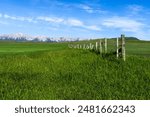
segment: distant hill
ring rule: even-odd
[[[135,37],[125,37],[126,40],[141,40]],[[117,39],[115,38],[110,38],[113,39]]]
[[[141,40],[135,37],[125,37],[126,40]]]

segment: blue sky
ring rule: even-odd
[[[0,0],[0,34],[21,33],[32,35],[43,35],[53,37],[80,37],[87,38],[110,37],[116,37],[121,35],[119,34],[124,34],[127,36],[134,36],[146,40],[150,40],[150,6],[148,0]]]

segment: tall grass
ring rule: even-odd
[[[46,45],[43,43],[42,47],[38,46],[39,47],[36,51],[32,51],[28,52],[24,49],[19,53],[14,51],[13,54],[5,52],[2,53],[0,57],[0,99],[150,99],[150,59],[146,57],[140,56],[127,56],[127,61],[125,62],[121,60],[111,59],[108,57],[103,57],[99,55],[92,52],[86,50],[68,49],[65,44],[46,44],[47,48],[42,51],[38,51]],[[34,50],[34,46],[30,45],[30,50]]]

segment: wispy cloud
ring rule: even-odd
[[[78,27],[82,26],[80,27],[84,26],[84,23],[81,21],[77,19],[69,19],[65,21],[65,24],[72,26],[80,26]]]
[[[33,18],[27,17],[18,16],[14,16],[6,14],[0,14],[0,17],[11,20],[20,21],[25,22],[23,21],[33,23],[39,23],[40,21],[43,22],[47,22],[53,25],[54,27],[56,24],[56,27],[61,26],[59,25],[64,26],[62,25],[66,26],[64,25],[68,26],[73,27],[83,28],[88,30],[99,31],[101,30],[101,28],[95,25],[91,25],[87,24],[84,22],[78,19],[74,18],[66,18],[54,17],[42,16],[38,16]]]
[[[87,12],[88,13],[99,13],[104,14],[108,12],[104,10],[100,10],[102,9],[96,7],[95,8],[88,6],[90,5],[83,4],[79,4],[81,5],[77,5],[77,7]]]
[[[90,25],[92,26],[83,26],[88,29],[97,31],[101,31],[101,28],[95,25]]]
[[[65,24],[72,26],[74,26],[84,28],[90,30],[99,31],[102,29],[95,25],[87,25],[83,22],[77,19],[69,19],[67,20],[66,20]]]
[[[8,19],[20,21],[25,21],[35,23],[37,22],[32,18],[27,17],[13,16],[6,14],[2,15],[1,17]]]
[[[65,18],[67,19],[56,17],[45,17],[41,16],[36,18],[38,20],[39,20],[51,23],[56,24],[65,25],[73,27],[77,27],[84,28],[89,30],[93,30],[97,31],[101,29],[99,28],[95,25],[87,25],[82,21],[78,19],[72,18]]]
[[[92,8],[89,6],[81,4],[80,6],[79,4],[79,7],[89,13],[93,13],[94,12],[93,8]]]
[[[68,19],[65,23],[68,25],[73,26],[80,27],[91,30],[100,31],[102,29],[98,27],[99,26],[93,25],[87,25],[81,21],[76,19]]]
[[[144,23],[137,21],[133,19],[130,19],[126,17],[113,17],[111,18],[105,19],[102,23],[102,25],[110,28],[118,28],[122,30],[122,31],[131,32],[136,32],[142,29],[140,28],[143,28],[144,24]]]
[[[44,21],[49,22],[56,23],[60,23],[64,22],[64,19],[56,17],[45,17],[42,16],[38,17],[35,19]]]

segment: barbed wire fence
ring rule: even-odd
[[[121,37],[119,37],[112,39],[106,39],[108,38],[101,39],[94,41],[90,40],[92,41],[87,41],[80,43],[82,42],[73,42],[69,44],[68,45],[69,48],[82,49],[87,50],[91,50],[101,55],[114,54],[115,54],[116,58],[119,59],[124,59],[122,60],[126,61],[126,56],[125,41],[125,35],[122,34]]]

